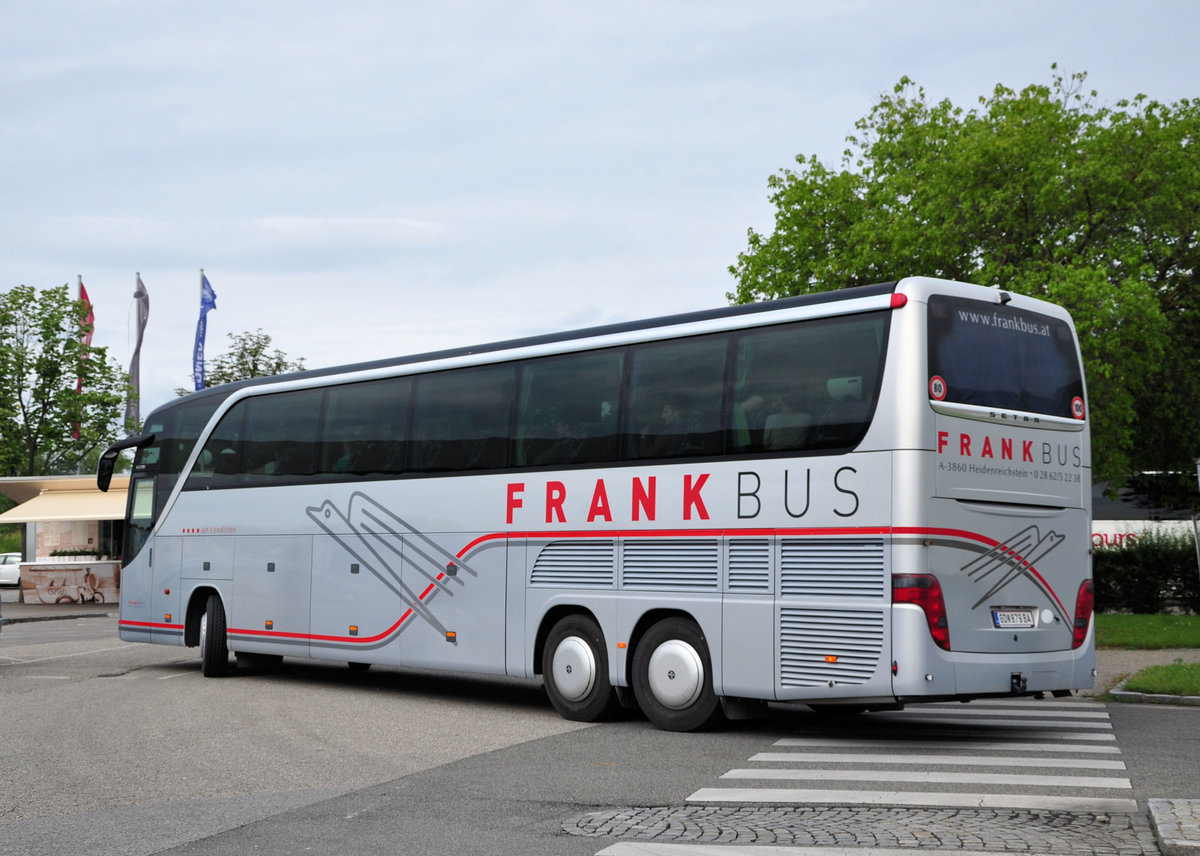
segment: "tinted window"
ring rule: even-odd
[[[222,399],[210,395],[197,401],[186,399],[152,413],[143,427],[143,432],[156,434],[154,443],[139,449],[135,456],[134,473],[157,473],[152,524],[168,498],[200,434]],[[134,553],[125,553],[131,558]]]
[[[309,479],[320,472],[317,463],[317,445],[323,390],[317,389],[261,396],[249,399],[244,404],[247,412],[240,470],[246,484],[259,484],[283,481],[300,481]]]
[[[931,386],[934,378],[941,378],[936,394],[941,400],[1072,418],[1074,401],[1082,408],[1083,387],[1081,371],[1070,327],[1060,320],[1003,305],[937,295],[929,300],[929,366]]]
[[[520,466],[558,466],[582,463],[597,463],[615,460],[618,450],[617,415],[624,362],[624,351],[603,351],[575,354],[532,361],[522,370],[516,432],[515,465]]]
[[[320,458],[323,471],[335,478],[348,476],[399,475],[406,471],[406,434],[412,381],[408,378],[390,378],[383,380],[359,383],[331,388],[328,392]]]
[[[320,475],[317,454],[318,429],[323,391],[316,389],[253,397],[237,403],[220,421],[207,441],[185,485],[187,490],[295,482],[309,480]]]
[[[856,444],[867,431],[878,395],[889,313],[867,314],[816,320],[745,332],[738,337],[733,406],[733,450],[745,452],[796,451],[847,448]]]
[[[497,468],[508,466],[510,419],[513,399],[515,370],[510,364],[443,372],[420,377],[416,383],[416,390],[410,470],[417,472],[439,472]]]
[[[235,405],[222,417],[203,447],[184,485],[184,489],[189,490],[229,487],[239,483],[240,447],[246,411],[246,401]]]
[[[626,430],[629,457],[639,459],[719,454],[722,449],[722,395],[728,338],[724,336],[707,336],[635,347],[633,351]]]

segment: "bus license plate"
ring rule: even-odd
[[[992,610],[995,627],[1002,629],[1022,628],[1026,629],[1034,627],[1034,620],[1033,611],[1028,609],[1012,609],[1008,610]]]

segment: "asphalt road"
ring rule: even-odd
[[[635,715],[596,727],[565,722],[550,709],[537,682],[382,669],[357,674],[339,666],[287,661],[277,673],[203,679],[194,650],[120,642],[112,618],[7,625],[0,638],[0,854],[69,852],[75,854],[413,853],[430,854],[598,854],[624,839],[580,835],[572,818],[623,811],[697,812],[688,799],[781,741],[816,734],[843,741],[844,752],[867,752],[871,740],[916,730],[938,750],[959,738],[935,716],[916,721],[874,714],[832,724],[806,713],[777,713],[765,721],[735,723],[715,733],[681,735],[656,731]],[[1200,796],[1200,709],[1107,705],[1084,701],[1079,709],[1091,718],[1063,725],[1086,741],[1097,735],[1118,745],[1125,769],[1103,774],[1128,778],[1127,790],[1096,790],[1098,795],[1126,800]],[[842,808],[838,826],[868,830],[877,844],[901,833],[885,830],[923,815],[952,831],[941,840],[975,841],[954,831],[976,823],[986,830],[974,849],[1000,849],[1030,821],[1005,829],[1011,809],[989,818],[970,808],[897,811]],[[1153,851],[1145,819],[1137,811],[1119,823],[1099,812],[1078,812],[1079,836],[1064,843],[1076,853],[1084,840],[1126,855]],[[937,784],[904,786],[970,793],[985,785],[953,785],[945,767],[927,766]],[[1019,732],[981,724],[961,733],[1010,740]],[[1076,708],[1046,706],[1052,716],[1076,715]],[[806,817],[809,829],[827,822],[819,812]],[[1065,781],[1046,794],[1077,794]],[[985,789],[999,792],[1028,790],[1019,784]],[[1059,828],[1044,834],[1069,835],[1057,812]]]

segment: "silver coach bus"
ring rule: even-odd
[[[659,728],[690,731],[772,701],[876,709],[923,701],[1068,692],[1092,686],[1094,664],[1090,567],[1090,454],[1086,398],[1074,325],[1061,307],[995,289],[913,277],[893,283],[218,386],[169,403],[148,416],[143,431],[105,452],[98,480],[103,490],[121,449],[136,448],[127,509],[119,623],[121,639],[199,647],[204,676],[226,675],[231,660],[262,666],[288,656],[542,678],[552,706],[569,719],[592,721],[634,704]]]

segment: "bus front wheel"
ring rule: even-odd
[[[632,681],[635,697],[644,714],[658,728],[674,731],[695,731],[713,724],[721,717],[720,702],[713,689],[710,656],[704,635],[695,623],[683,617],[671,617],[654,624],[639,642],[634,653]]]
[[[222,602],[218,595],[213,594],[208,597],[205,610],[200,619],[200,634],[199,646],[201,650],[201,672],[206,677],[221,677],[227,674],[229,666],[229,655],[226,632],[226,620]]]
[[[595,722],[607,718],[615,708],[616,694],[609,678],[608,660],[601,629],[595,621],[588,616],[577,614],[564,617],[555,624],[548,637],[543,651],[542,668],[546,692],[553,706],[564,718],[574,721]]]

